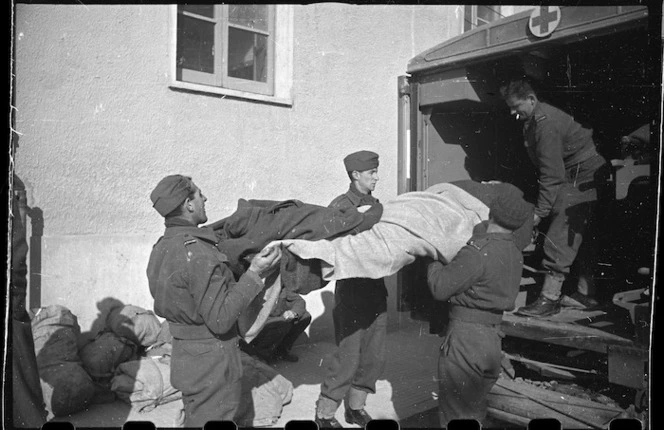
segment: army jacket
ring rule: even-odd
[[[592,129],[584,127],[571,116],[559,109],[543,102],[538,102],[531,117],[524,125],[524,140],[527,151],[531,160],[538,170],[539,176],[539,193],[535,210],[536,214],[543,218],[548,216],[560,190],[564,183],[573,183],[572,172],[580,167],[582,162],[598,154],[592,138]]]
[[[453,305],[493,312],[500,312],[513,309],[521,279],[523,259],[521,250],[515,245],[513,233],[475,233],[469,241],[447,265],[439,261],[434,261],[428,265],[428,284],[434,299],[442,301],[448,301]]]
[[[262,291],[264,284],[258,275],[252,271],[246,271],[237,282],[228,266],[226,256],[217,249],[218,238],[210,228],[200,228],[192,225],[167,227],[164,234],[154,246],[149,261],[147,271],[150,291],[154,299],[154,312],[169,321],[173,337],[188,339],[194,338],[217,337],[222,339],[233,338],[237,333],[237,320],[256,296]]]
[[[386,303],[387,291],[383,279],[357,278],[350,278],[336,281],[336,300],[341,303],[355,314],[359,312],[364,316],[354,314],[351,318],[358,320],[368,318],[372,320],[375,316],[386,311]],[[379,200],[369,194],[360,193],[352,183],[351,183],[347,192],[337,197],[330,203],[329,207],[337,209],[343,212],[351,208],[356,208],[361,206],[378,204]]]

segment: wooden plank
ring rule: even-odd
[[[526,382],[521,382],[504,378],[499,378],[496,385],[506,389],[519,392],[522,395],[531,397],[555,404],[559,404],[576,407],[596,410],[616,414],[621,413],[622,409],[590,400],[562,393],[552,390],[543,389]]]
[[[508,423],[513,424],[527,428],[530,421],[528,418],[491,407],[487,408],[487,415],[492,418]]]
[[[503,317],[502,330],[509,336],[539,341],[602,353],[606,353],[609,345],[628,346],[634,345],[631,340],[597,329],[567,322],[557,322],[544,319],[523,317],[513,314],[505,314]]]
[[[622,413],[622,409],[613,407],[573,396],[539,388],[527,383],[512,381],[504,378],[500,378],[487,397],[489,407],[528,419],[541,418],[554,418],[560,421],[564,428],[605,428],[611,420]]]
[[[576,377],[573,372],[588,374],[597,374],[597,370],[590,370],[577,368],[534,360],[523,357],[522,356],[509,354],[504,352],[504,356],[510,360],[517,361],[525,365],[527,368],[538,371],[541,375],[554,378],[575,379]]]

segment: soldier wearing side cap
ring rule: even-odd
[[[523,263],[522,251],[516,244],[513,232],[523,225],[532,214],[532,205],[524,201],[517,191],[505,191],[496,197],[490,206],[489,222],[477,224],[470,240],[448,264],[431,260],[427,267],[427,283],[435,300],[449,301],[449,321],[441,347],[438,368],[439,392],[438,396],[440,425],[445,428],[452,419],[476,419],[481,422],[486,417],[487,407],[486,396],[497,380],[501,367],[501,340],[504,335],[500,329],[503,311],[512,310],[519,290]]]
[[[204,204],[207,199],[189,177],[171,174],[160,181],[150,196],[154,207],[165,219],[165,233],[153,247],[147,269],[150,291],[154,299],[154,312],[168,321],[173,340],[171,367],[171,384],[183,394],[184,427],[203,427],[207,421],[233,420],[240,401],[242,369],[238,345],[239,337],[237,323],[238,317],[246,311],[251,301],[265,289],[263,277],[275,267],[281,256],[279,247],[265,248],[253,258],[248,270],[236,282],[225,257],[216,247],[218,239],[212,230],[198,225],[208,222]]]
[[[335,300],[333,315],[337,348],[334,353],[326,358],[328,374],[321,386],[321,393],[317,403],[315,420],[320,428],[330,428],[341,427],[334,415],[343,399],[345,405],[345,420],[350,424],[358,424],[363,427],[372,419],[364,409],[368,393],[375,393],[375,385],[385,366],[385,342],[387,322],[387,292],[383,279],[365,279],[355,278],[336,281]],[[379,202],[372,194],[378,180],[378,154],[370,151],[359,151],[344,157],[344,165],[351,181],[348,191],[334,199],[328,206],[343,211],[353,208],[375,204]]]

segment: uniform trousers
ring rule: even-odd
[[[549,216],[549,225],[544,238],[542,267],[558,278],[563,279],[570,273],[570,269],[578,255],[582,259],[580,269],[584,275],[591,276],[589,272],[594,258],[590,236],[586,234],[592,221],[598,198],[602,197],[605,193],[607,176],[610,172],[610,167],[601,156],[597,155],[579,164],[578,168],[568,169],[566,183],[562,185]],[[587,244],[580,248],[584,240]]]
[[[375,386],[377,380],[383,372],[385,365],[385,342],[387,327],[387,312],[382,312],[375,317],[372,323],[365,328],[360,327],[338,340],[338,346],[334,353],[326,358],[328,374],[321,387],[321,395],[318,402],[317,413],[319,417],[328,419],[333,417],[341,401],[346,397],[346,407],[352,409],[360,409],[364,408],[367,395],[376,391]]]
[[[215,338],[187,340],[173,338],[171,366],[171,385],[182,392],[184,407],[184,427],[203,427],[209,421],[234,420],[241,399],[241,388],[242,368],[238,340],[234,339],[223,341]]]
[[[457,419],[476,419],[481,422],[485,419],[487,411],[487,395],[497,380],[501,369],[501,342],[504,335],[500,330],[500,324],[492,325],[467,322],[455,319],[451,319],[448,325],[445,338],[440,348],[440,353],[438,365],[439,391],[438,399],[439,407],[439,417],[441,426],[446,428],[450,420]]]

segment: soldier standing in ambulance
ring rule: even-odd
[[[530,84],[524,80],[513,80],[501,88],[501,93],[512,114],[524,123],[524,136],[526,149],[531,160],[538,169],[539,181],[539,192],[535,208],[534,222],[536,227],[541,220],[548,217],[549,225],[543,247],[544,255],[542,265],[547,272],[540,295],[533,303],[521,308],[517,312],[525,316],[542,317],[559,313],[561,305],[585,309],[596,306],[591,263],[586,257],[580,255],[578,263],[579,277],[576,293],[561,298],[562,286],[579,252],[588,224],[591,220],[598,196],[603,190],[610,167],[606,160],[597,152],[592,136],[592,129],[584,127],[568,114],[540,100]],[[592,251],[587,243],[584,250]]]
[[[251,302],[264,288],[263,278],[277,263],[282,255],[279,247],[265,248],[253,258],[249,268],[236,283],[225,257],[216,247],[218,240],[212,230],[197,226],[207,222],[205,203],[207,199],[188,176],[170,175],[161,180],[151,194],[152,205],[165,219],[166,232],[154,246],[148,263],[147,274],[155,313],[168,321],[173,339],[171,370],[171,384],[183,394],[185,427],[203,427],[207,421],[233,420],[240,401],[242,369],[238,344],[239,339],[237,320]]]
[[[368,393],[375,393],[375,384],[385,367],[385,343],[387,323],[387,292],[383,279],[372,279],[354,278],[336,281],[335,300],[333,315],[337,348],[327,361],[328,374],[321,387],[321,393],[317,403],[315,422],[321,428],[338,428],[342,427],[334,415],[343,399],[345,404],[345,421],[365,427],[372,418],[364,409]],[[359,151],[344,157],[344,164],[351,181],[349,190],[332,201],[329,206],[343,211],[353,208],[378,203],[378,199],[372,196],[378,177],[379,154],[369,151]]]
[[[503,311],[512,311],[519,288],[523,264],[522,250],[516,245],[513,232],[523,225],[532,214],[532,205],[523,200],[517,192],[503,192],[491,204],[488,224],[482,223],[477,225],[470,240],[447,265],[431,260],[427,267],[427,282],[434,299],[449,302],[449,321],[444,340],[441,346],[438,367],[439,392],[438,396],[440,424],[444,429],[452,419],[476,419],[481,422],[485,419],[487,408],[486,396],[497,380],[501,369],[502,333],[500,329]]]

